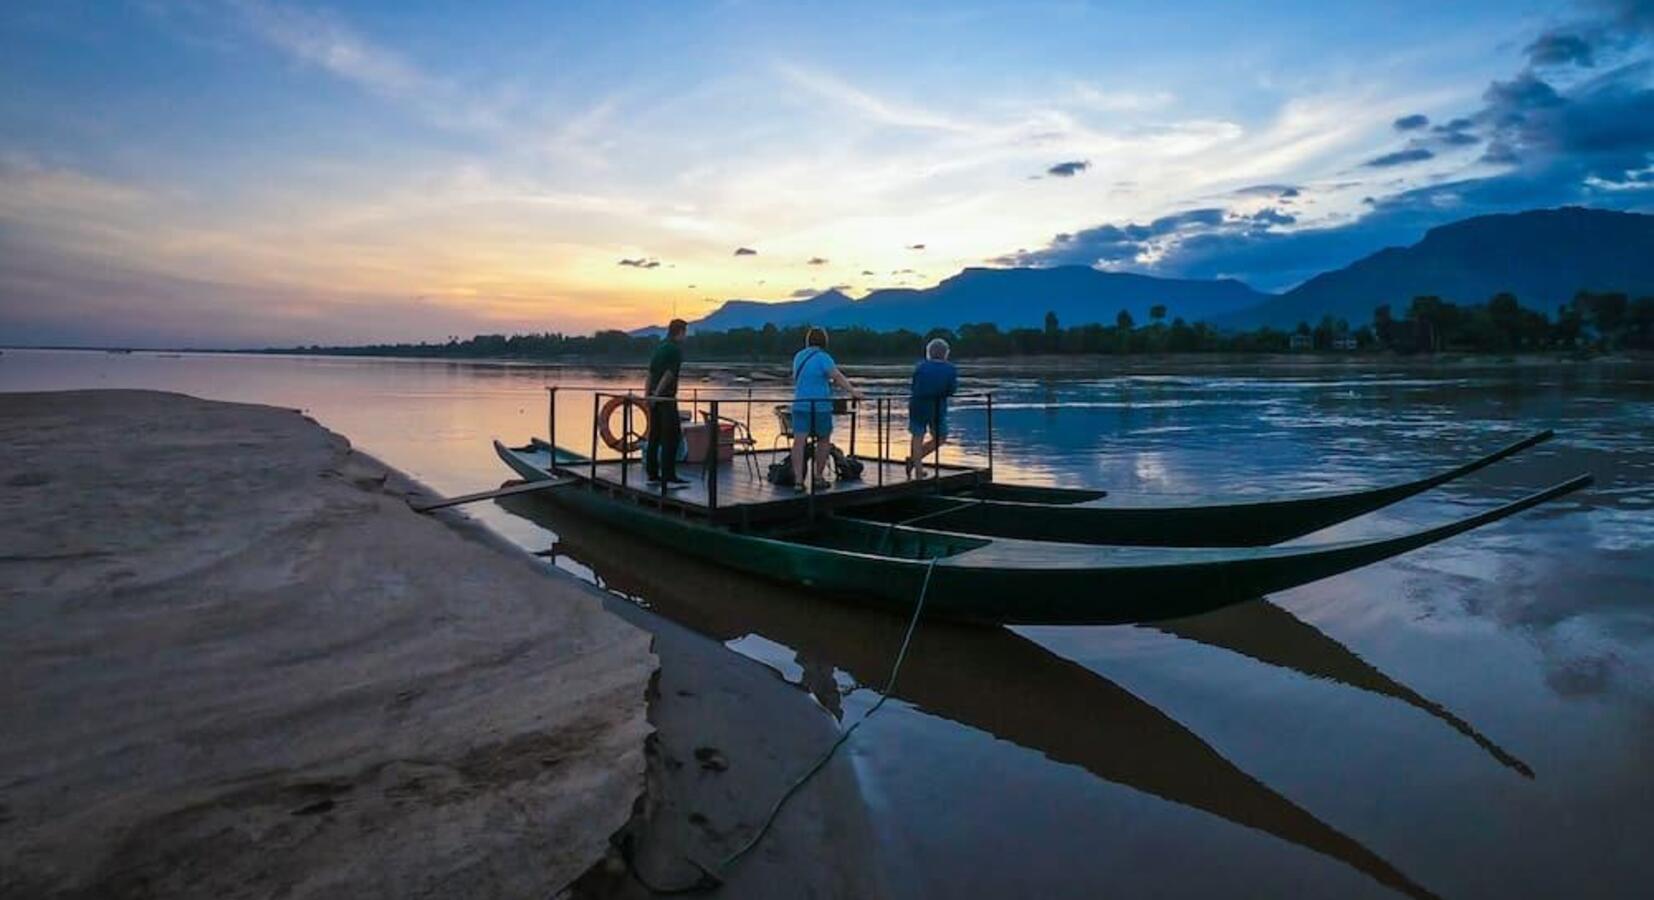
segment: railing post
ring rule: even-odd
[[[711,448],[708,462],[706,463],[707,491],[709,514],[716,511],[718,498],[718,468],[721,449],[721,424],[719,418],[719,401],[714,399],[710,401],[710,418],[709,425],[711,432]]]
[[[878,462],[878,485],[883,487],[884,481],[885,457],[884,439],[885,421],[885,398],[881,397],[876,399],[876,443]]]
[[[629,482],[630,442],[632,431],[632,402],[633,392],[628,390],[626,403],[623,408],[623,425],[621,477],[620,482],[622,487],[627,487]],[[649,449],[645,444],[643,451],[646,466]]]
[[[809,488],[808,492],[812,500],[816,490],[816,464],[815,459],[819,446],[820,437],[816,433],[817,400],[811,398],[808,409],[809,415],[805,459],[809,480]],[[811,508],[813,514],[813,501]]]
[[[941,475],[940,470],[940,449],[942,442],[940,432],[943,398],[939,396],[934,400],[933,417],[931,424],[933,447],[933,476],[939,481]]]
[[[993,395],[991,391],[986,395],[987,458],[987,470],[990,482],[993,482],[994,458],[993,404]]]
[[[852,420],[851,423],[849,456],[854,459],[857,455],[857,424],[859,420],[859,401],[854,398],[850,399]]]
[[[547,387],[548,393],[548,426],[547,441],[551,448],[548,469],[554,476],[557,472],[557,458],[556,451],[557,447],[555,430],[556,418],[556,401],[558,386],[552,385]]]
[[[601,391],[593,390],[593,415],[591,432],[590,480],[595,485],[597,481],[597,458],[598,448],[599,414],[602,395]]]

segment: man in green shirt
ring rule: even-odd
[[[650,361],[645,395],[650,398],[649,437],[645,447],[645,466],[648,483],[658,487],[663,480],[668,489],[680,489],[688,486],[689,482],[676,476],[676,465],[681,439],[681,424],[676,403],[669,399],[676,396],[683,357],[680,344],[687,332],[687,323],[681,319],[674,319],[669,323],[666,336],[657,347]]]

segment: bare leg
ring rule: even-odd
[[[825,481],[825,475],[830,455],[830,442],[825,438],[817,438],[815,452],[815,472],[817,481]]]
[[[794,433],[791,454],[791,465],[795,480],[795,485],[803,486],[807,484],[805,480],[804,452],[806,439],[806,435]]]
[[[918,477],[926,477],[925,471],[926,459],[937,447],[937,443],[933,437],[914,436],[913,441],[913,454],[912,463],[914,475]]]
[[[910,441],[910,453],[907,459],[907,467],[910,478],[915,469],[923,458],[924,450],[924,439],[922,435],[913,435]]]

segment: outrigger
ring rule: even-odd
[[[1265,546],[1290,540],[1382,508],[1467,475],[1550,439],[1554,433],[1547,429],[1457,467],[1411,481],[1362,490],[1308,494],[1276,499],[1241,498],[1226,502],[1173,505],[1129,505],[1100,491],[992,484],[945,494],[925,494],[858,508],[849,515],[872,521],[923,524],[928,528],[1019,539],[1105,545],[1188,547]]]
[[[927,462],[931,478],[905,479],[901,463],[888,457],[891,398],[875,398],[878,447],[860,481],[800,493],[768,483],[753,466],[736,466],[736,456],[762,453],[756,447],[707,449],[704,462],[682,467],[697,481],[692,489],[670,494],[642,483],[630,421],[632,402],[623,402],[627,439],[617,440],[619,457],[599,458],[598,439],[603,401],[635,397],[594,390],[590,456],[537,440],[514,449],[495,441],[499,457],[526,482],[567,481],[562,488],[544,492],[551,500],[647,539],[745,572],[802,585],[858,601],[906,611],[927,582],[932,596],[926,613],[949,618],[1021,624],[1093,624],[1150,621],[1200,612],[1336,575],[1494,522],[1591,484],[1591,476],[1581,475],[1512,502],[1456,521],[1394,537],[1307,546],[1119,546],[1008,537],[860,518],[882,504],[975,501],[960,508],[1004,503],[1000,517],[1031,516],[1076,505],[1004,498],[1022,493],[992,481],[992,406],[987,398],[989,467]],[[1366,512],[1491,463],[1549,437],[1548,431],[1442,475],[1328,502],[1323,498],[1296,498],[1277,502],[1317,511],[1296,518],[1302,533]],[[676,398],[711,427],[728,421],[720,414],[722,399]],[[1160,521],[1176,521],[1175,509],[1236,509],[1232,506],[1159,508]],[[1192,533],[1180,526],[1166,529],[1172,537]],[[557,389],[553,388],[551,422],[555,423]],[[768,402],[750,395],[735,402]],[[1269,504],[1251,504],[1251,516]]]

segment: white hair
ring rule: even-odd
[[[933,339],[926,344],[926,358],[933,360],[946,360],[950,352],[950,347],[947,341],[939,337]]]

